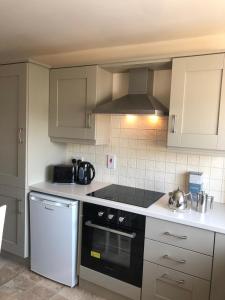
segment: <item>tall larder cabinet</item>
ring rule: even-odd
[[[28,257],[28,202],[27,197],[29,185],[47,179],[48,168],[51,164],[63,162],[65,153],[63,145],[51,143],[48,134],[48,119],[49,97],[49,69],[32,63],[20,63],[0,66],[0,171],[0,205],[7,204],[5,225],[3,235],[2,250],[24,257]]]

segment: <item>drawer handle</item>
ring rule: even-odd
[[[167,236],[176,237],[174,238],[182,239],[186,239],[189,237],[185,236],[182,236],[173,234],[169,232],[164,232],[163,234]]]
[[[182,259],[183,260],[180,260],[173,258],[166,254],[162,256],[162,258],[167,259],[173,261],[177,263],[184,264],[186,263],[186,260]]]
[[[185,280],[176,280],[169,277],[168,274],[166,274],[166,273],[162,275],[161,278],[168,280],[174,283],[179,285],[183,285],[185,282]]]

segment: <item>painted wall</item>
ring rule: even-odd
[[[145,59],[143,60],[158,58],[167,58],[205,53],[224,52],[225,50],[225,34],[220,34],[216,35],[211,35],[198,37],[163,41],[139,44],[127,45],[123,46],[89,49],[80,51],[52,54],[30,57],[34,60],[54,67],[64,66],[79,65],[100,64],[112,62],[131,61]]]
[[[67,159],[69,160],[75,156],[80,156],[94,164],[96,171],[96,180],[101,181],[108,182],[165,192],[175,190],[178,186],[182,189],[186,189],[187,171],[202,171],[204,174],[204,187],[207,192],[215,197],[216,201],[225,203],[225,154],[205,151],[182,150],[168,149],[166,145],[167,133],[167,118],[160,118],[156,120],[146,117],[112,116],[111,144],[107,146],[92,146],[72,144],[67,144]],[[117,155],[117,167],[114,171],[106,168],[106,156],[109,152]]]

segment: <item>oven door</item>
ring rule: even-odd
[[[89,220],[84,221],[83,227],[82,250],[81,264],[84,266],[131,284],[141,287],[142,280],[143,260],[144,238],[144,233],[140,231],[128,232],[123,231],[119,228],[115,229],[101,225],[93,223]]]

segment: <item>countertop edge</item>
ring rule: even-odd
[[[220,206],[224,211],[224,224],[221,224],[221,226],[212,224],[213,219],[217,217],[213,217],[213,211],[209,213],[202,215],[193,211],[189,212],[174,212],[168,209],[164,204],[168,201],[166,195],[161,198],[154,204],[148,208],[144,208],[140,207],[117,202],[115,202],[103,199],[91,197],[81,193],[68,193],[55,189],[61,187],[50,183],[42,183],[38,184],[32,185],[28,188],[32,191],[53,195],[61,197],[75,200],[83,202],[87,202],[119,209],[143,215],[150,217],[180,224],[214,232],[219,233],[225,234],[225,204],[216,204],[218,212],[220,210]],[[188,219],[188,215],[191,216],[195,215],[200,219],[202,218],[203,220],[208,218],[211,222],[211,223],[207,224],[200,221],[195,221]],[[98,183],[98,185],[106,186],[111,183]],[[80,191],[83,186],[79,186]],[[94,186],[93,184],[93,190],[96,189]],[[51,188],[46,187],[50,186]]]

